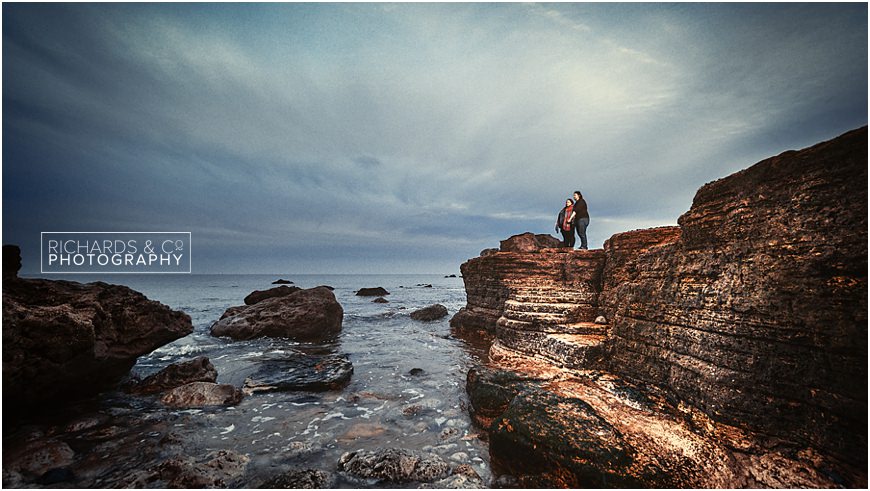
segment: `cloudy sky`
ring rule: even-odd
[[[194,245],[193,270],[200,273],[297,273],[458,272],[459,263],[521,231],[552,234],[556,213],[573,190],[582,189],[591,210],[590,247],[599,247],[615,232],[674,223],[690,206],[697,187],[785,150],[803,148],[867,123],[867,4],[434,4],[255,4],[47,5],[3,3],[3,242],[22,244],[26,271],[38,271],[39,231],[191,231]]]

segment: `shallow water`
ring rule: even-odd
[[[316,345],[302,344],[276,338],[237,342],[210,336],[209,327],[229,306],[240,305],[249,292],[271,288],[275,275],[133,275],[98,278],[107,282],[122,283],[191,316],[195,332],[140,358],[133,371],[144,377],[172,363],[203,355],[208,356],[218,371],[218,382],[240,386],[261,360],[288,355],[298,351],[313,353],[347,353],[355,368],[352,380],[345,389],[320,393],[298,392],[259,393],[245,397],[237,407],[208,409],[174,410],[163,407],[155,397],[134,397],[119,393],[105,394],[70,417],[91,426],[68,441],[77,453],[76,485],[109,486],[120,484],[134,469],[142,469],[172,452],[201,458],[213,450],[232,449],[252,458],[244,478],[235,486],[252,487],[277,474],[290,469],[315,468],[337,475],[337,486],[382,487],[383,483],[348,480],[334,472],[340,456],[348,451],[394,447],[433,453],[452,463],[469,463],[487,483],[490,477],[487,446],[477,436],[466,411],[465,377],[469,368],[485,356],[485,348],[451,336],[448,319],[466,303],[462,279],[431,275],[362,275],[284,276],[302,288],[329,284],[344,309],[343,332],[334,343]],[[411,311],[439,302],[447,307],[450,315],[435,322],[419,322],[408,318]],[[359,288],[383,286],[391,293],[386,304],[372,303],[373,297],[359,297],[354,294]],[[97,277],[62,277],[79,281],[96,281]]]

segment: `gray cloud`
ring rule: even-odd
[[[44,5],[4,4],[4,133],[3,166],[4,242],[32,243],[40,230],[191,230],[201,252],[194,265],[197,271],[272,271],[284,264],[309,272],[402,271],[452,267],[515,232],[548,232],[561,203],[576,187],[584,191],[593,217],[590,232],[594,247],[618,231],[676,222],[699,186],[787,149],[803,147],[867,123],[867,5],[618,5],[566,4],[542,5],[252,5]]]

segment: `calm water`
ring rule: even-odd
[[[203,355],[208,356],[218,370],[218,382],[240,386],[264,357],[286,356],[298,351],[348,353],[354,366],[353,380],[344,390],[321,393],[280,392],[248,396],[235,408],[169,410],[152,398],[107,394],[90,410],[108,416],[97,430],[114,434],[112,444],[80,444],[94,461],[77,472],[79,486],[115,485],[126,474],[180,445],[186,455],[201,457],[213,450],[234,449],[252,457],[242,486],[256,486],[265,479],[288,469],[314,468],[333,473],[340,455],[347,451],[396,447],[436,453],[449,462],[470,464],[487,483],[490,477],[487,446],[477,438],[466,411],[465,377],[470,366],[485,354],[484,348],[450,336],[449,318],[466,303],[462,278],[445,278],[441,275],[307,275],[283,276],[302,288],[330,285],[344,309],[343,331],[333,344],[310,346],[279,339],[233,341],[212,337],[208,328],[230,306],[241,305],[247,293],[272,287],[273,275],[118,275],[101,278],[65,275],[59,278],[86,282],[100,280],[127,285],[153,299],[190,314],[195,332],[140,358],[133,371],[144,377],[172,363]],[[446,305],[449,316],[427,324],[409,319],[410,311],[436,303]],[[384,287],[391,293],[386,304],[372,303],[373,297],[358,297],[353,293],[361,287]],[[118,461],[111,472],[100,466],[99,452]],[[369,487],[377,484],[340,480],[338,486]],[[127,447],[140,445],[166,449],[141,453]],[[409,375],[413,368],[423,369],[422,375]]]

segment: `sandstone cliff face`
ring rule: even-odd
[[[462,264],[469,305],[451,325],[485,327],[495,331],[492,361],[527,371],[529,363],[517,363],[510,353],[531,356],[569,370],[576,376],[596,370],[662,394],[667,420],[689,413],[688,431],[719,438],[721,432],[741,435],[712,450],[731,471],[709,481],[698,459],[664,467],[683,470],[658,472],[655,479],[634,472],[637,482],[701,486],[866,486],[867,373],[867,129],[863,128],[799,152],[788,152],[700,188],[690,210],[679,219],[679,226],[629,232],[610,237],[602,251],[541,250],[527,253],[494,252]],[[583,483],[564,476],[586,472],[588,468],[564,468],[554,459],[559,479],[539,481],[551,485]],[[609,405],[594,405],[600,414],[618,414],[609,423],[631,419],[632,403],[619,412]],[[507,411],[501,422],[491,413],[493,435],[514,427]],[[641,446],[630,449],[634,456],[649,454],[649,439],[640,438]],[[664,424],[658,421],[647,428],[622,428],[640,434]],[[590,324],[599,313],[607,319],[607,325]],[[533,448],[546,448],[545,442],[526,438]],[[525,393],[519,389],[504,389],[512,397]],[[768,472],[774,465],[784,469],[777,475]],[[629,473],[608,468],[607,475]],[[788,449],[770,453],[770,445]],[[549,391],[566,384],[549,384]],[[699,427],[697,419],[710,419]]]

